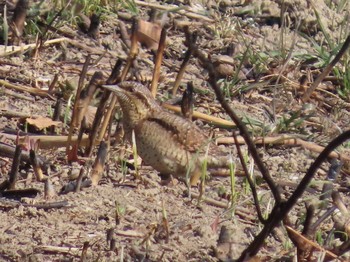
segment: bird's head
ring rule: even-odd
[[[122,82],[117,85],[103,85],[103,87],[109,90],[114,93],[117,97],[121,107],[123,114],[124,122],[132,128],[134,128],[139,122],[148,117],[151,112],[155,110],[160,109],[160,107],[153,97],[150,91],[146,87],[139,83],[126,81],[127,82]]]

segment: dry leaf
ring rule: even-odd
[[[157,50],[162,28],[159,24],[148,22],[143,20],[139,20],[138,23],[137,38],[139,42],[143,44],[148,48],[153,50]]]
[[[42,130],[49,127],[53,126],[57,126],[61,124],[63,122],[57,121],[53,121],[52,119],[45,117],[39,117],[35,119],[31,118],[27,118],[26,121],[29,124],[36,127],[37,129]]]

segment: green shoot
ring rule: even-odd
[[[51,119],[53,116],[53,111],[51,106],[48,106],[48,114]]]
[[[245,178],[244,181],[243,186],[245,195],[246,194],[250,194],[251,190],[251,188],[249,182],[247,178]],[[254,161],[250,161],[249,166],[249,174],[251,174],[251,179],[254,183],[254,187],[256,184],[256,180],[254,176],[253,178],[253,170],[252,170],[254,166]],[[249,161],[248,158],[248,153],[247,151],[244,155],[244,163],[247,165]]]
[[[27,133],[28,133],[28,122],[26,121],[24,125],[24,132]]]
[[[264,219],[268,219],[270,212],[271,214],[272,206],[272,198],[270,197],[268,201],[268,203],[266,207],[266,209],[263,215]]]
[[[124,258],[124,245],[122,245],[121,248],[120,260],[118,261],[123,262],[125,261]]]
[[[283,246],[285,250],[289,250],[293,248],[294,247],[292,242],[289,238],[287,239],[283,242]]]
[[[69,97],[68,102],[67,100],[67,105],[65,110],[64,119],[64,126],[66,126],[68,122],[68,119],[70,114],[69,114],[72,103],[73,94],[72,96],[72,93]]]
[[[205,182],[207,175],[207,164],[209,148],[209,143],[207,146],[204,160],[202,164],[202,172],[200,186],[200,192],[198,200],[198,205],[199,205],[203,196],[205,189]]]
[[[191,174],[195,167],[195,163],[197,159],[197,157],[196,156],[189,159],[189,165],[186,171],[186,174],[185,179],[188,192],[189,196],[190,198],[191,196],[191,183],[190,185]]]
[[[122,6],[120,7],[129,11],[129,12],[135,15],[138,15],[139,13],[139,11],[136,3],[135,0],[119,0],[116,2]]]
[[[319,245],[323,246],[324,245],[324,241],[322,235],[322,231],[319,231],[319,229],[316,233],[315,237],[316,239],[316,241]]]
[[[120,221],[122,217],[125,213],[126,211],[125,207],[121,206],[116,200],[115,202],[115,217],[116,225],[119,225],[120,223]]]
[[[162,224],[166,233],[166,242],[170,241],[169,240],[169,226],[167,214],[164,202],[164,199],[162,199]]]
[[[127,161],[124,159],[119,160],[121,161],[121,171],[122,173],[123,181],[125,181],[128,168],[127,167]]]
[[[188,159],[189,161],[188,167],[186,171],[186,177],[185,175],[186,181],[186,183],[189,195],[190,197],[190,191],[191,187],[190,183],[190,179],[193,171],[196,171],[196,165],[198,161],[199,157],[199,153],[202,149],[201,147],[192,158],[191,156],[191,159]],[[213,140],[212,138],[208,139],[208,140],[206,145],[203,145],[203,147],[206,146],[206,153],[202,163],[202,177],[201,175],[202,179],[204,175],[207,176],[207,159],[209,147],[210,142],[214,141]]]
[[[136,139],[134,130],[132,130],[132,148],[134,161],[135,175],[136,178],[140,178],[138,170],[138,163],[137,165],[138,155],[137,150]]]
[[[331,50],[335,49],[334,48],[334,43],[331,38],[329,34],[327,32],[324,25],[323,26],[322,20],[316,8],[314,7],[313,7],[315,15],[316,15],[317,23],[318,23],[325,38],[327,42],[327,43]]]
[[[230,167],[229,165],[230,173],[231,191],[230,207],[232,207],[232,213],[234,213],[234,211],[233,207],[235,206],[236,199],[237,197],[235,189],[235,183],[236,181],[235,176],[236,166],[233,160],[232,154],[230,152]]]
[[[345,65],[343,69],[344,70],[342,70],[337,67],[336,66],[333,70],[336,77],[342,81],[342,85],[341,88],[337,89],[337,91],[341,98],[345,99],[346,100],[350,94],[350,58],[349,61],[345,61]]]
[[[300,115],[300,111],[295,111],[297,112],[289,112],[289,115],[282,115],[277,124],[276,130],[278,133],[285,132],[289,132],[293,131],[298,130],[302,127],[302,123],[304,122],[305,118]]]
[[[243,184],[243,186],[244,194],[248,195],[246,194],[250,194],[251,190],[248,180],[248,179],[245,178]]]

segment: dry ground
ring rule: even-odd
[[[38,152],[51,166],[46,173],[57,194],[48,198],[44,196],[44,183],[37,182],[30,166],[22,164],[16,188],[36,188],[41,192],[34,198],[22,198],[20,202],[8,202],[0,198],[0,261],[81,261],[83,246],[87,247],[84,261],[229,261],[237,258],[263,227],[257,217],[250,189],[244,177],[235,177],[234,206],[228,210],[229,202],[222,195],[232,196],[230,177],[214,177],[207,183],[204,195],[221,203],[221,207],[192,199],[185,193],[187,189],[184,183],[176,181],[167,186],[161,185],[159,175],[151,168],[143,165],[139,171],[144,181],[135,180],[130,147],[112,144],[103,178],[98,186],[85,188],[78,192],[58,194],[61,188],[68,184],[71,173],[76,174],[84,164],[88,175],[93,159],[80,158],[79,163],[67,164],[65,148],[49,148]],[[247,125],[253,136],[275,136],[286,134],[324,146],[349,126],[349,96],[340,80],[325,80],[307,105],[300,102],[304,91],[299,82],[306,75],[305,86],[310,84],[329,61],[325,57],[331,57],[349,33],[349,3],[337,10],[343,1],[285,1],[283,6],[277,1],[263,1],[189,1],[184,10],[172,10],[161,17],[169,26],[157,98],[163,102],[171,97],[171,89],[186,51],[183,24],[198,32],[198,47],[218,61],[216,66],[230,71],[221,73],[220,83],[231,106]],[[67,38],[57,43],[46,45],[34,56],[32,49],[11,55],[0,55],[0,78],[10,83],[46,90],[57,74],[58,80],[55,86],[57,93],[50,98],[11,90],[9,86],[0,88],[0,129],[3,134],[9,130],[19,130],[42,134],[25,123],[26,119],[50,115],[57,98],[62,97],[70,116],[71,106],[68,102],[71,87],[76,88],[87,54],[92,55],[85,83],[99,70],[106,80],[118,58],[127,58],[128,49],[122,39],[119,20],[130,30],[132,9],[108,6],[98,8],[102,12],[99,38],[95,40],[82,32],[72,22],[60,17],[53,25],[62,31],[56,32],[49,31],[46,35],[49,39]],[[274,144],[257,147],[274,180],[280,185],[284,197],[288,198],[318,154],[304,147]],[[179,98],[188,81],[193,81],[196,93],[195,110],[224,119],[230,120],[216,100],[207,80],[207,72],[195,58],[191,58],[178,93]],[[291,261],[297,252],[284,228],[280,226],[265,242],[259,254],[262,261]],[[324,163],[306,194],[289,216],[292,225],[300,232],[306,211],[303,203],[317,203],[330,163]],[[154,54],[144,46],[140,50],[136,64],[128,78],[148,84],[151,79]],[[259,171],[255,169],[257,189],[264,215],[268,215],[274,203],[271,193],[265,182],[261,180]],[[339,244],[340,239],[325,242],[334,224],[331,216],[318,227],[318,242],[329,249]],[[335,187],[341,189],[345,204],[349,206],[349,169],[346,161]],[[231,128],[219,128],[202,120],[195,120],[207,132],[213,132],[216,137],[230,137]],[[0,182],[6,180],[12,163],[12,158],[0,157]],[[140,17],[147,20],[150,9],[146,2],[136,1]],[[40,209],[36,204],[68,201],[68,207]],[[35,38],[28,28],[22,40],[25,44],[35,43]],[[46,1],[40,20],[44,20],[55,1]],[[66,135],[69,127],[64,123],[55,130],[60,135]],[[218,243],[219,234],[224,227],[228,235],[223,244]],[[344,70],[350,59],[348,53],[337,68]],[[2,143],[13,144],[14,138],[0,134]],[[233,59],[231,64],[220,66],[226,53]],[[183,1],[167,1],[164,6],[181,5]],[[39,18],[29,17],[27,27],[33,26]],[[349,157],[349,149],[344,146],[338,151]],[[316,218],[326,210],[315,204],[317,208]],[[111,241],[107,241],[108,231],[112,236],[115,246],[111,249]],[[221,147],[228,152],[235,146],[228,144]],[[101,98],[97,96],[91,104],[96,106]],[[330,37],[334,46],[329,46],[325,36]],[[317,251],[312,259],[322,256]],[[197,18],[190,17],[193,13],[200,14]],[[12,94],[21,94],[25,97],[17,97]],[[192,193],[197,194],[199,189],[193,189]],[[313,5],[317,7],[318,19]],[[226,50],[231,46],[232,52]]]

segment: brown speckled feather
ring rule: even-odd
[[[156,122],[160,127],[166,130],[172,134],[174,139],[178,142],[180,146],[192,153],[200,151],[204,152],[206,148],[205,149],[205,145],[209,142],[209,138],[194,124],[185,119],[180,116],[176,115],[164,110],[160,114],[156,112],[150,117],[147,119],[150,121]]]
[[[206,160],[208,167],[220,167],[227,166],[228,158],[221,155],[223,154],[215,144],[211,143],[207,135],[193,123],[182,117],[167,111],[158,105],[147,88],[137,83],[131,82],[124,82],[117,86],[104,86],[116,94],[121,105],[123,113],[123,122],[126,134],[130,141],[132,130],[134,130],[138,152],[142,159],[147,163],[163,174],[172,174],[178,176],[184,176],[190,169],[190,174],[198,180],[200,173],[202,163]],[[205,155],[209,143],[210,152],[207,159]]]

